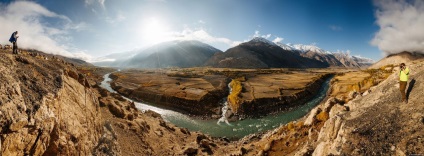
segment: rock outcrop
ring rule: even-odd
[[[0,85],[0,118],[1,146],[0,150],[3,155],[67,155],[71,154],[90,155],[94,146],[87,146],[97,144],[102,130],[102,126],[100,122],[99,109],[97,97],[89,87],[81,84],[85,78],[76,77],[72,74],[64,72],[64,70],[77,70],[59,61],[51,60],[43,60],[24,54],[15,56],[10,54],[0,53],[0,80],[2,85]]]

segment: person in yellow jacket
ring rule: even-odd
[[[405,91],[407,84],[409,74],[410,70],[404,63],[401,63],[400,66],[399,78],[400,90],[402,97],[402,102],[408,103],[408,99],[407,99]]]

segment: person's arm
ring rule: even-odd
[[[406,67],[404,71],[405,74],[408,75],[409,75],[409,70],[410,72],[409,68]]]

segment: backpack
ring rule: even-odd
[[[14,34],[13,32],[9,40],[11,43],[15,42],[16,40],[14,37],[15,32]]]

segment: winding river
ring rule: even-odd
[[[324,99],[329,88],[329,83],[332,78],[327,78],[323,85],[321,87],[319,93],[308,102],[303,105],[299,106],[288,111],[283,112],[272,115],[267,116],[260,118],[250,119],[250,118],[238,121],[232,122],[220,122],[217,120],[203,120],[190,118],[190,117],[181,113],[170,110],[164,109],[146,104],[134,101],[137,108],[142,111],[147,110],[151,110],[161,114],[164,119],[180,127],[184,127],[192,131],[199,131],[206,134],[216,137],[239,138],[243,137],[250,134],[264,131],[268,130],[273,129],[289,122],[300,118],[307,114],[307,113]],[[104,80],[102,81],[100,86],[112,92],[116,92],[111,88],[110,83],[112,81],[109,77],[110,73],[105,75],[104,76]],[[222,103],[223,107],[225,107],[225,103]],[[131,101],[133,101],[125,97],[123,97]],[[222,117],[220,120],[223,121]]]

